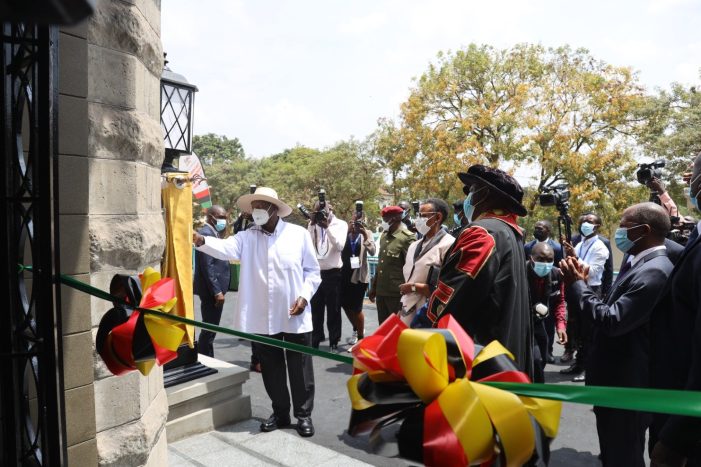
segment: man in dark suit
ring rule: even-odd
[[[662,207],[654,203],[647,202],[632,206],[625,210],[615,235],[617,248],[629,255],[629,262],[625,264],[607,296],[602,299],[586,282],[588,271],[576,258],[569,257],[560,264],[565,281],[569,286],[566,293],[580,305],[582,318],[592,323],[592,339],[587,362],[586,385],[629,387],[646,387],[649,383],[649,322],[656,298],[662,290],[673,267],[666,254],[664,239],[670,229],[669,217]],[[644,467],[645,432],[648,424],[648,414],[642,412],[594,407],[601,452],[600,458],[604,466],[619,466]]]
[[[225,295],[228,290],[230,281],[230,265],[228,261],[218,259],[196,250],[194,278],[194,293],[200,296],[202,318],[204,322],[219,325],[225,300]],[[211,236],[219,238],[226,226],[226,211],[220,205],[214,205],[208,209],[205,224],[198,232],[201,236]],[[206,330],[202,330],[199,335],[198,344],[198,352],[213,358],[213,344],[216,333]]]
[[[655,388],[701,391],[701,320],[699,316],[701,309],[701,242],[697,237],[688,242],[655,306],[651,320],[651,385]],[[701,418],[655,414],[650,429],[651,466],[701,465],[699,442],[701,438]],[[690,183],[690,197],[697,210],[701,194],[701,152],[696,156]]]

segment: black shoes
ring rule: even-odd
[[[305,418],[299,418],[296,427],[296,429],[300,436],[305,437],[310,437],[314,435],[315,431],[312,422],[311,418],[307,417]]]
[[[330,352],[335,353],[339,353],[337,344],[331,344],[330,347]]]
[[[576,363],[565,369],[560,370],[561,375],[562,374],[569,375],[578,375],[584,372],[584,368],[583,368]]]
[[[546,358],[546,362],[549,364],[553,364],[555,363],[555,359],[552,354],[548,354]]]
[[[290,418],[285,418],[279,417],[275,414],[273,414],[265,421],[261,423],[260,428],[261,432],[270,432],[282,428],[290,426],[291,422]],[[299,417],[295,428],[301,437],[311,437],[316,433],[310,417],[305,417],[300,419]]]
[[[273,414],[265,421],[261,423],[260,428],[261,432],[270,432],[283,427],[289,426],[291,423],[290,417],[286,418],[279,417],[275,414]]]

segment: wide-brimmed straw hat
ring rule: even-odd
[[[467,187],[476,182],[480,182],[500,193],[506,205],[502,207],[520,216],[526,216],[528,212],[522,202],[524,194],[523,190],[518,181],[502,170],[476,164],[468,168],[467,172],[457,174],[460,179]]]
[[[290,215],[292,212],[292,208],[288,205],[278,199],[278,195],[274,189],[266,187],[257,187],[255,192],[252,194],[246,194],[237,199],[237,205],[241,210],[247,213],[251,213],[252,209],[251,202],[258,200],[265,201],[274,204],[278,209],[278,213],[279,217],[283,218]]]

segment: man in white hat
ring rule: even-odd
[[[223,259],[241,260],[241,269],[237,304],[234,316],[234,327],[244,332],[259,334],[284,341],[311,346],[312,317],[308,303],[320,284],[320,270],[311,238],[305,229],[281,220],[292,212],[291,207],[280,201],[274,189],[259,186],[254,193],[241,196],[237,202],[239,208],[252,216],[255,225],[224,240],[194,234],[193,239],[198,251]],[[301,436],[312,436],[314,432],[311,416],[314,394],[314,378],[311,356],[261,344],[259,351],[264,386],[272,401],[273,415],[259,427],[266,432],[290,425],[290,406],[297,421],[296,429]],[[287,384],[287,376],[289,376],[292,404]]]

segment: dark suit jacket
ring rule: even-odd
[[[547,243],[553,248],[554,252],[554,265],[557,267],[559,263],[563,258],[563,250],[561,245],[557,242],[551,238],[548,238]],[[531,251],[533,247],[537,242],[537,240],[532,240],[524,245],[524,249],[527,261],[530,257]]]
[[[683,246],[667,238],[666,237],[664,244],[667,250],[667,255],[671,263],[675,265],[680,257],[684,250]],[[627,262],[630,255],[626,253],[623,257],[619,270]]]
[[[604,300],[599,299],[595,293],[582,281],[578,281],[571,286],[567,293],[577,300],[582,310],[584,318],[593,321],[593,333],[591,349],[587,363],[587,384],[594,385],[636,387],[646,387],[649,383],[649,322],[656,299],[663,288],[673,267],[664,250],[658,250],[649,253],[617,280]]]
[[[688,244],[672,273],[656,304],[651,321],[651,383],[654,388],[701,390],[701,321],[699,314],[701,303],[701,242],[699,238]],[[701,418],[656,415],[652,429],[659,433],[659,437],[666,445],[679,452],[690,453],[694,444],[701,439]]]
[[[200,251],[196,251],[195,256],[194,281],[193,286],[195,294],[211,299],[220,292],[226,294],[229,288],[230,276],[230,265],[228,261],[217,259]],[[197,232],[201,235],[218,237],[217,233],[213,227],[207,224]]]

